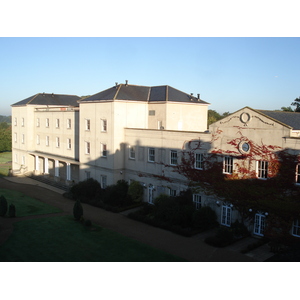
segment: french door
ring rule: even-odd
[[[264,234],[265,224],[265,215],[260,213],[258,213],[255,215],[254,226],[254,234],[261,236],[265,235]]]

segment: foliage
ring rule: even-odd
[[[12,133],[11,126],[4,122],[5,123],[0,123],[0,152],[9,151],[11,151],[11,147],[12,139],[11,140]]]
[[[215,236],[211,236],[206,238],[205,241],[208,244],[217,247],[224,247],[231,244],[234,240],[234,236],[232,231],[229,228],[225,227],[220,227],[217,232]]]
[[[129,186],[128,189],[128,194],[131,198],[133,202],[141,202],[143,199],[144,188],[143,187],[138,181],[132,181]]]
[[[8,216],[12,218],[14,218],[16,215],[16,209],[14,204],[10,204],[8,208]]]
[[[79,200],[76,200],[76,201],[73,208],[73,215],[76,220],[80,220],[83,216],[83,208]]]
[[[8,206],[6,198],[2,195],[0,197],[0,216],[5,216],[8,208]]]
[[[11,122],[11,116],[6,116],[0,115],[0,123],[6,123],[10,124]]]
[[[208,126],[213,123],[229,115],[231,113],[227,112],[226,112],[221,115],[217,112],[214,110],[208,110]]]
[[[96,180],[92,178],[90,178],[76,184],[71,187],[70,192],[73,196],[75,199],[79,199],[83,202],[87,202],[88,199],[93,199],[97,197],[101,194],[101,187],[100,183]]]
[[[295,99],[294,100],[291,104],[292,106],[296,106],[295,111],[296,112],[300,112],[300,97],[299,97]]]
[[[281,107],[282,112],[283,111],[290,112],[294,112],[294,111],[290,106],[288,107]]]
[[[214,227],[217,223],[217,216],[214,210],[207,206],[204,206],[194,212],[193,217],[192,224],[193,222],[193,227],[197,228],[201,228],[202,230],[206,230]]]
[[[108,204],[114,206],[121,206],[121,207],[131,203],[132,202],[130,197],[128,194],[128,187],[129,189],[128,183],[124,180],[118,180],[116,184],[108,186],[105,190],[102,199],[105,204]]]

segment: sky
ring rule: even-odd
[[[221,113],[229,111],[233,112],[245,106],[249,106],[255,109],[275,110],[285,106],[290,106],[291,102],[300,95],[300,37],[148,37],[0,37],[0,44],[0,115],[11,115],[10,105],[31,96],[41,92],[83,96],[91,95],[111,87],[117,82],[124,83],[127,79],[129,84],[151,86],[168,85],[187,93],[200,94],[201,99],[211,104],[209,108]]]

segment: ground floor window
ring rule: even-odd
[[[199,194],[193,194],[193,201],[195,205],[195,207],[197,210],[201,208],[201,195]]]
[[[231,225],[231,220],[232,210],[231,206],[227,205],[223,205],[222,207],[221,222],[222,225],[230,227]]]
[[[298,219],[296,220],[294,220],[292,228],[292,235],[299,237],[300,237],[300,223]]]
[[[255,216],[254,223],[254,234],[261,236],[265,235],[264,234],[265,224],[265,215],[261,213],[257,213]]]
[[[154,204],[153,193],[154,188],[152,184],[150,184],[148,188],[148,203],[153,204]]]

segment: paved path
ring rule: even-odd
[[[193,262],[252,262],[263,260],[251,257],[229,249],[217,248],[208,245],[203,241],[205,236],[201,235],[190,238],[181,236],[165,230],[161,229],[127,218],[125,214],[119,214],[106,211],[100,208],[95,207],[82,203],[85,219],[89,219],[94,223],[151,246]],[[72,215],[74,201],[64,198],[62,195],[64,191],[52,188],[29,178],[9,177],[5,178],[0,178],[0,188],[16,190],[41,201],[59,208],[63,210],[64,214],[68,214]],[[0,218],[0,222],[1,228],[6,228],[6,234],[11,234],[12,230],[11,226],[13,221],[8,218]],[[1,242],[1,235],[3,231],[1,229],[0,236],[0,244]]]

